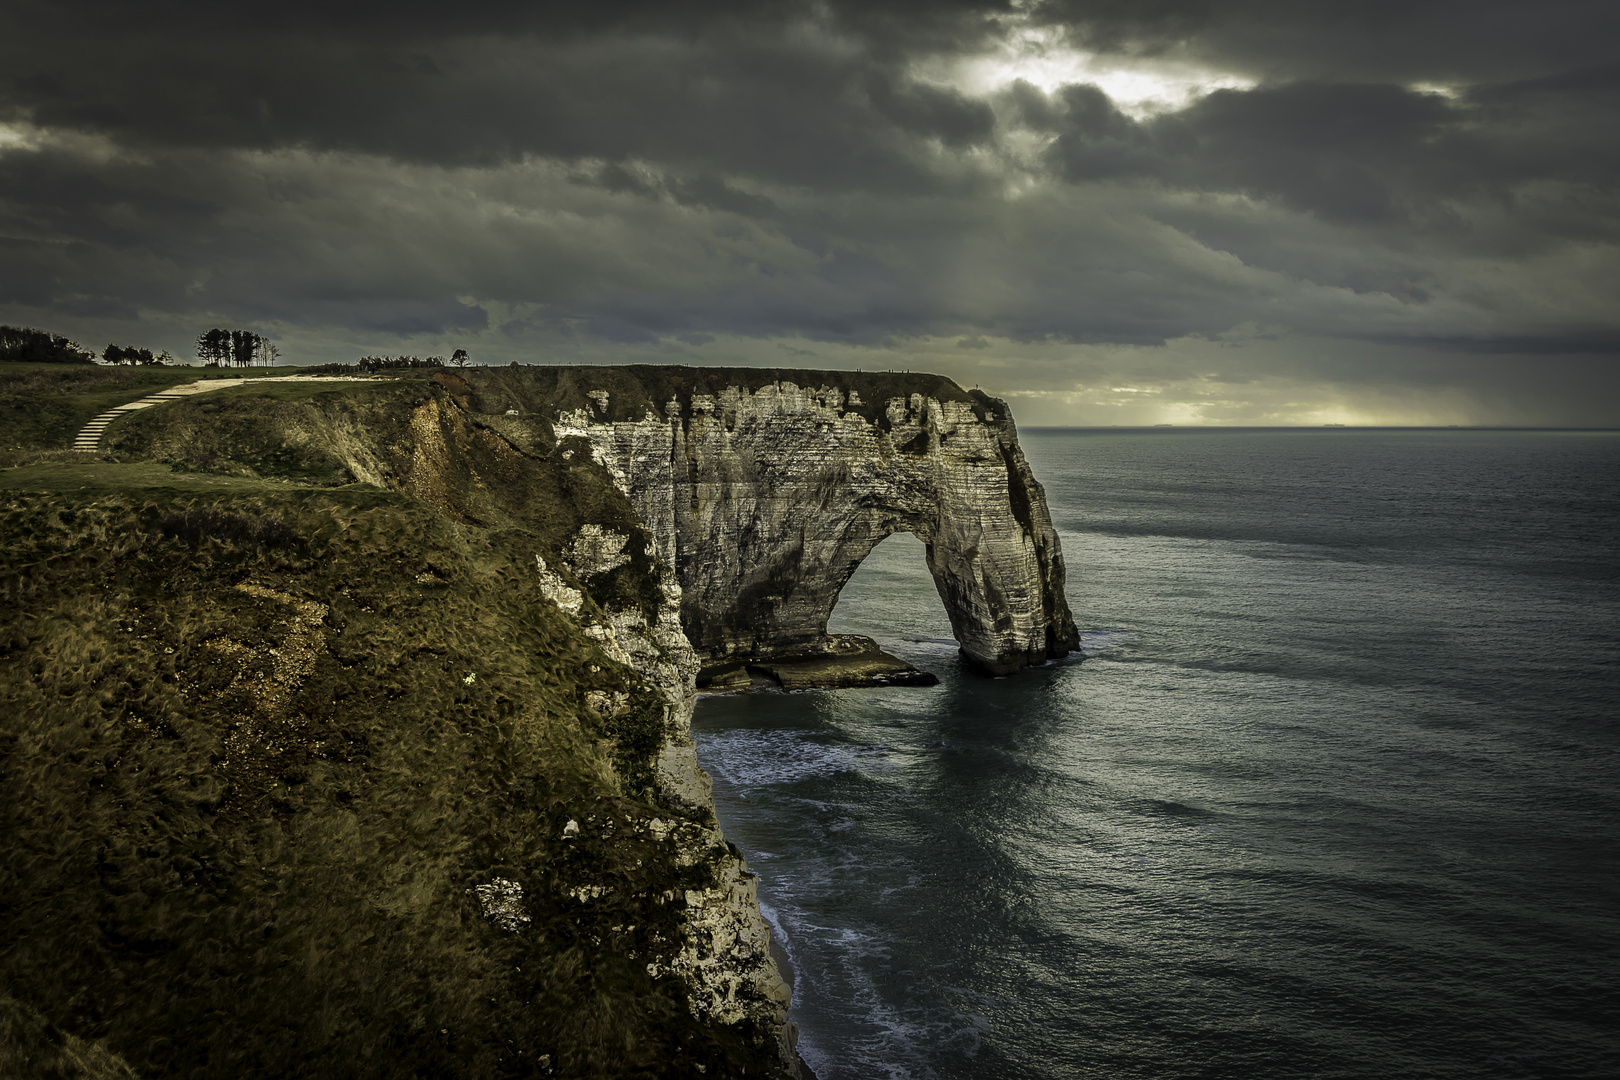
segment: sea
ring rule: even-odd
[[[706,695],[693,726],[723,828],[758,874],[760,901],[792,961],[800,1052],[821,1080],[892,1078],[1620,1078],[1620,433],[1571,430],[1031,429],[1020,436],[1061,537],[1081,653],[1007,678],[986,679],[964,668],[916,538],[898,533],[877,548],[842,592],[830,629],[866,634],[941,679],[937,687]]]

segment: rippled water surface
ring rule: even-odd
[[[694,725],[724,827],[761,876],[761,897],[795,961],[801,1050],[823,1080],[887,1077],[1620,1077],[1620,630],[1620,435],[1452,431],[1027,431],[1022,439],[1060,530],[1085,658],[990,681],[963,671],[916,540],[897,535],[880,546],[844,592],[832,628],[865,633],[943,679],[939,687],[706,697]]]

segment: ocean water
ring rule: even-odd
[[[964,671],[915,539],[896,535],[879,547],[842,594],[833,629],[867,633],[943,679],[939,687],[706,696],[693,725],[723,825],[761,877],[760,896],[796,967],[801,1051],[822,1080],[914,1078],[1620,1077],[1620,435],[1603,433],[1313,430],[1308,431],[1026,431],[1022,439],[1061,535],[1085,657],[991,681]]]

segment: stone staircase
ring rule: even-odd
[[[242,384],[246,380],[238,379],[223,379],[219,380],[204,380],[176,387],[118,406],[95,417],[78,433],[71,448],[76,451],[98,452],[101,439],[110,424],[128,413],[195,394]]]
[[[100,442],[106,430],[114,421],[131,412],[201,393],[240,386],[251,380],[245,378],[201,380],[172,388],[116,407],[92,418],[77,435],[71,449],[91,453],[99,452]],[[372,381],[368,379],[324,376],[270,376],[254,378],[252,382],[308,382],[319,381],[342,382]]]

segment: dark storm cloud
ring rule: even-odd
[[[1620,114],[1620,66],[1473,89],[1449,97],[1390,85],[1298,83],[1211,94],[1183,111],[1139,121],[1127,117],[1095,87],[1070,86],[1055,95],[1049,107],[1062,111],[1046,159],[1071,184],[1102,180],[1148,182],[1183,191],[1240,194],[1306,214],[1315,222],[1354,230],[1330,249],[1302,241],[1309,230],[1302,222],[1281,230],[1275,217],[1261,223],[1204,204],[1167,208],[1160,219],[1250,265],[1361,293],[1381,292],[1406,303],[1423,304],[1443,282],[1437,259],[1520,259],[1572,245],[1614,244],[1620,237],[1620,146],[1608,133]],[[1586,325],[1562,325],[1544,335],[1515,334],[1513,351],[1609,351],[1616,335]],[[1607,321],[1603,311],[1586,312],[1589,322]]]
[[[277,6],[77,4],[27,5],[13,18],[26,32],[0,39],[0,108],[41,125],[98,131],[134,144],[262,149],[285,145],[380,154],[421,163],[494,163],[533,154],[620,160],[639,157],[796,183],[909,190],[932,188],[940,180],[917,157],[914,142],[936,140],[956,148],[985,140],[994,122],[986,104],[906,77],[891,42],[947,44],[984,21],[973,4],[854,4],[829,10],[810,4],[543,4],[475,6],[469,13],[454,5]]]
[[[1305,0],[1045,0],[1036,7],[1037,16],[1104,50],[1155,55],[1178,53],[1211,60],[1273,82],[1294,80],[1487,83],[1528,78],[1613,62],[1615,37],[1620,36],[1620,8],[1604,0]]]
[[[1496,86],[1462,94],[1456,99],[1390,85],[1294,83],[1245,91],[1219,90],[1184,111],[1138,123],[1125,116],[1094,86],[1070,86],[1057,95],[1065,112],[1052,125],[1060,132],[1049,152],[1053,164],[1071,181],[1116,177],[1151,178],[1191,189],[1238,191],[1279,198],[1331,220],[1376,221],[1430,217],[1443,226],[1446,199],[1507,198],[1513,186],[1534,180],[1583,185],[1606,195],[1620,167],[1620,148],[1605,126],[1620,113],[1620,66],[1567,77]]]
[[[248,319],[334,318],[346,325],[394,333],[483,327],[485,315],[445,295],[441,284],[409,280],[363,257],[362,246],[325,230],[319,216],[295,216],[299,229],[265,228],[276,219],[276,209],[321,203],[295,175],[288,184],[228,167],[197,151],[145,159],[88,157],[64,148],[34,153],[0,155],[0,229],[8,252],[0,276],[0,295],[12,303],[109,318],[131,317],[141,309],[164,311],[221,305]],[[358,260],[368,267],[363,278],[347,271]],[[394,243],[380,236],[370,246],[388,250]],[[339,260],[325,241],[340,242]]]
[[[1283,362],[1257,344],[1296,336],[1428,350],[1367,378],[1503,380],[1509,355],[1568,356],[1566,370],[1611,363],[1620,277],[1620,152],[1610,134],[1620,120],[1619,16],[1611,4],[1214,2],[990,2],[438,3],[142,4],[22,0],[0,18],[0,314],[18,320],[172,325],[218,316],[278,325],[345,358],[353,340],[473,337],[517,347],[717,349],[730,337],[876,348],[935,336],[959,362],[993,366],[1007,344],[1149,345],[1195,338]],[[988,84],[960,75],[966,61],[1082,46],[1101,51],[1094,72],[1043,92],[1013,65]],[[1110,64],[1145,78],[1194,70],[1228,87],[1147,108],[1108,93]],[[1351,360],[1301,351],[1290,375],[1354,382]],[[1130,362],[1164,380],[1192,361],[1170,350]],[[1024,365],[1017,377],[1062,382],[1065,360]]]

